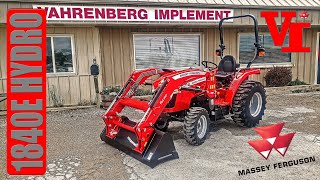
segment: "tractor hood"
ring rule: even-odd
[[[187,79],[186,82],[187,83],[191,81],[195,80],[202,77],[206,75],[206,72],[199,68],[189,68],[187,69],[176,70],[166,69],[162,69],[163,71],[164,72],[160,74],[160,78],[158,78],[155,82],[154,80],[153,87],[155,89],[157,89],[165,79],[171,79],[176,80],[185,77],[189,76],[190,78]]]

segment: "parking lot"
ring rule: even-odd
[[[267,111],[259,126],[277,123],[286,122],[282,133],[292,132],[296,133],[284,158],[274,149],[267,161],[246,142],[250,140],[261,139],[253,129],[240,128],[230,120],[224,120],[213,123],[211,128],[210,135],[203,145],[197,147],[191,146],[183,139],[182,128],[182,123],[174,122],[169,127],[169,131],[172,135],[180,158],[160,165],[153,169],[145,165],[100,141],[99,135],[104,124],[99,116],[105,111],[96,108],[51,112],[47,114],[47,173],[41,177],[14,177],[6,175],[5,133],[6,125],[4,116],[0,117],[0,179],[100,179],[195,179],[315,179],[320,178],[320,92],[300,93],[293,94],[271,95],[267,97]],[[262,172],[239,176],[238,171],[272,164],[314,156],[316,161],[289,167],[272,169]]]

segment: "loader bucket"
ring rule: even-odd
[[[154,134],[147,146],[144,152],[141,154],[133,149],[136,139],[135,135],[131,132],[124,129],[120,130],[115,138],[111,139],[106,136],[106,130],[104,129],[100,136],[101,140],[114,147],[124,152],[134,158],[147,165],[152,168],[164,162],[175,159],[178,159],[179,157],[174,145],[173,140],[170,134],[155,129]]]

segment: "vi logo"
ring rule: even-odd
[[[268,26],[272,38],[275,46],[281,46],[282,48],[282,52],[310,52],[310,47],[303,47],[303,29],[306,28],[310,28],[310,22],[297,22],[293,23],[291,19],[296,18],[296,12],[281,12],[281,16],[283,20],[282,24],[281,25],[281,30],[279,31],[275,20],[278,16],[278,12],[261,12],[261,17],[264,17]],[[286,35],[289,30],[289,46],[287,47],[283,47],[283,45]]]

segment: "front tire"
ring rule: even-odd
[[[232,109],[234,113],[234,117],[233,118],[234,122],[241,126],[250,127],[248,128],[254,127],[258,124],[264,114],[264,113],[266,106],[266,95],[265,90],[262,84],[259,82],[247,80],[246,79],[239,87],[235,96],[234,97],[233,102]]]
[[[208,112],[205,108],[197,107],[190,107],[189,111],[185,117],[183,129],[184,132],[184,136],[187,142],[192,145],[197,146],[203,144],[205,140],[209,130],[210,121],[209,117]]]

